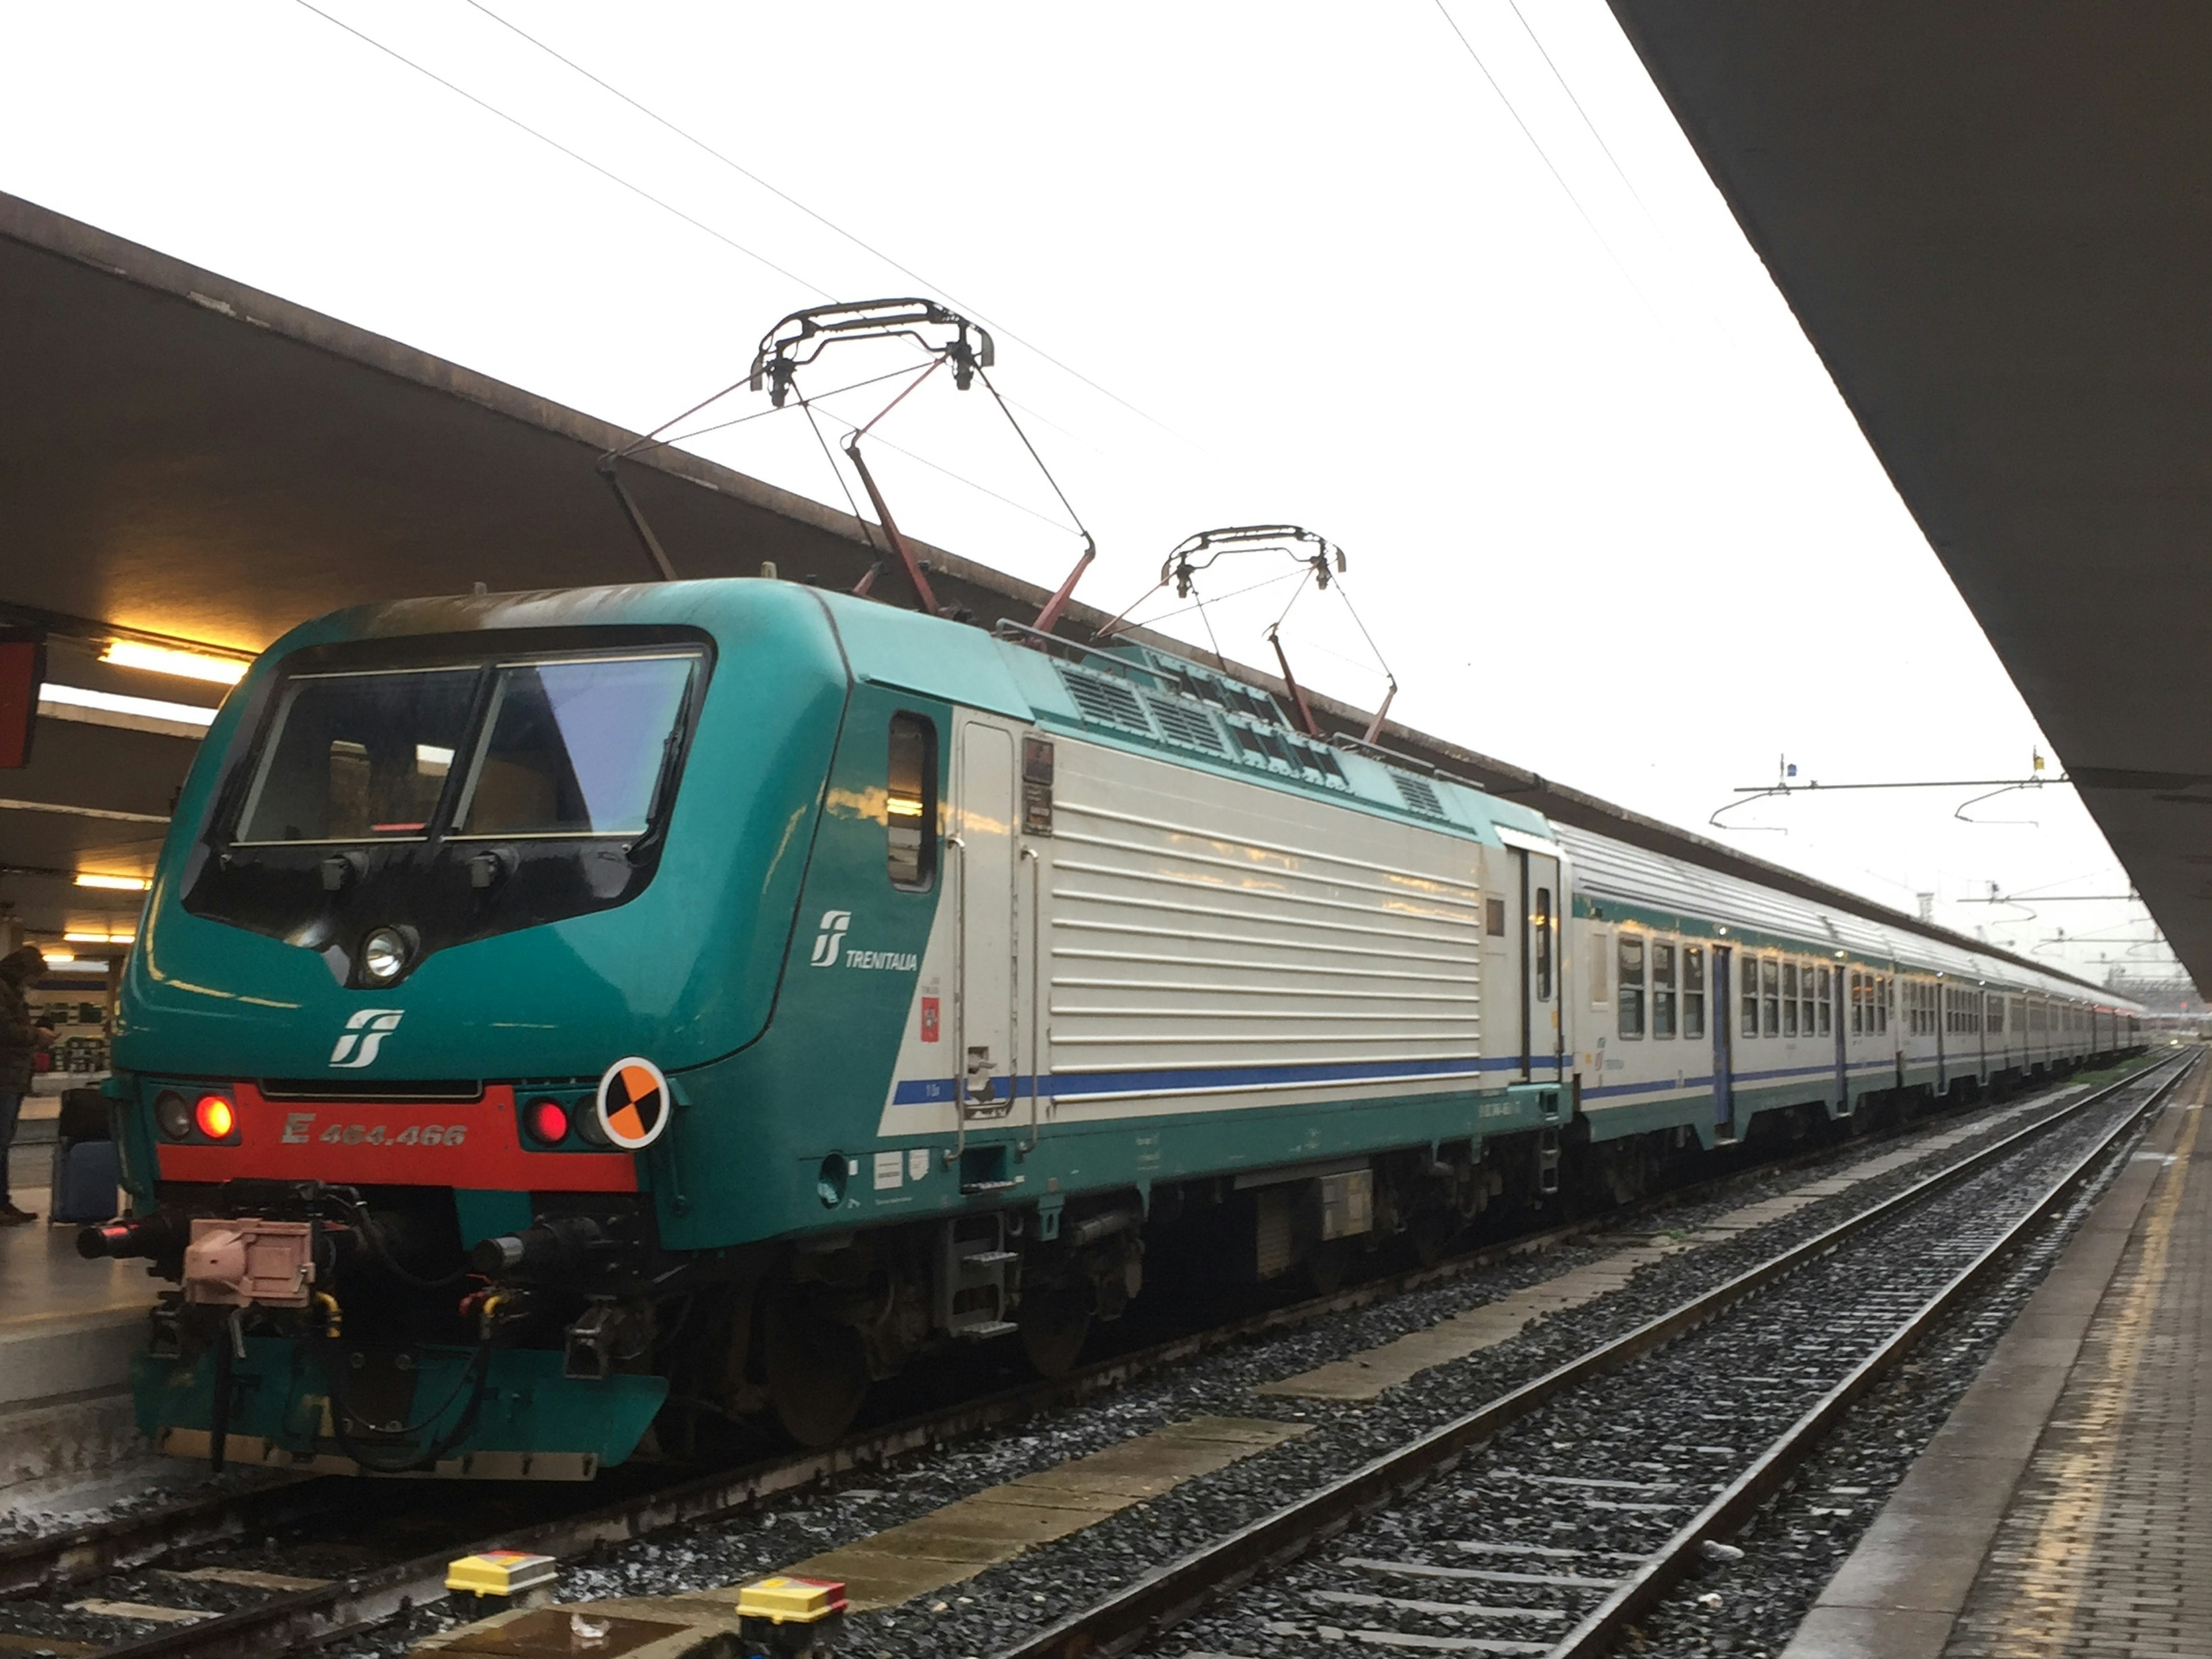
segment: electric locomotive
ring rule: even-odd
[[[1720,957],[1787,941],[1810,959],[1836,942],[1739,892],[1754,927],[1689,890],[1632,903],[1632,874],[1582,892],[1559,836],[1527,807],[1294,729],[1266,690],[1142,645],[1081,647],[1016,629],[981,629],[769,579],[416,600],[352,609],[301,626],[268,650],[223,705],[179,799],[122,988],[112,1083],[131,1216],[84,1237],[88,1254],[145,1256],[170,1281],[133,1379],[142,1427],[172,1454],[336,1471],[583,1480],[700,1416],[773,1416],[803,1443],[842,1433],[872,1384],[948,1346],[1008,1340],[1048,1372],[1072,1364],[1091,1323],[1121,1313],[1161,1248],[1238,1281],[1330,1278],[1387,1237],[1438,1243],[1494,1204],[1538,1205],[1584,1169],[1630,1181],[1648,1160],[1710,1149],[1811,1099],[1838,1120],[1890,1080],[1855,1049],[1827,1079],[1767,1073],[1606,1083],[1656,1018],[1658,991],[1594,971],[1694,936]],[[1832,953],[1871,965],[1894,942],[1863,927]],[[2089,1030],[2043,1057],[2057,1064],[2122,1044]]]

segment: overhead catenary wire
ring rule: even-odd
[[[943,296],[948,302],[1164,433],[1188,445],[1192,441],[1127,398],[951,294],[949,290],[852,232],[626,92],[477,0],[464,0],[471,8],[721,165],[728,168],[904,276]]]
[[[1668,324],[1543,146],[1445,4],[1445,0],[1431,0],[1435,7],[1499,100],[1622,276],[1656,322],[1666,330]]]
[[[789,270],[717,228],[443,76],[307,0],[295,0],[297,4],[324,21],[629,192],[681,220],[785,279],[828,300],[835,297],[826,289]]]
[[[1516,0],[1506,0],[1510,9],[1593,138],[1646,219],[1663,240],[1668,240],[1665,230],[1641,195],[1529,21]]]

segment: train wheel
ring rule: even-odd
[[[1407,1229],[1419,1264],[1424,1267],[1433,1267],[1444,1258],[1461,1230],[1461,1225],[1455,1216],[1439,1211],[1424,1211],[1417,1214]]]
[[[1308,1289],[1315,1295],[1334,1295],[1346,1282],[1352,1262],[1350,1249],[1343,1239],[1316,1243],[1302,1265]]]
[[[1079,1291],[1062,1290],[1033,1291],[1024,1297],[1017,1312],[1020,1343],[1029,1364],[1042,1377],[1054,1378],[1066,1374],[1076,1363],[1090,1330],[1091,1316],[1087,1301]]]
[[[848,1326],[817,1317],[795,1297],[783,1297],[771,1304],[764,1334],[764,1357],[769,1392],[777,1419],[787,1434],[803,1447],[817,1448],[832,1444],[851,1425],[866,1396],[870,1381],[865,1349],[860,1334]]]

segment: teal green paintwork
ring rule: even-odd
[[[594,1077],[621,1054],[647,1052],[671,1070],[702,1064],[754,1040],[767,1024],[791,929],[815,815],[847,689],[845,666],[822,603],[809,589],[752,580],[560,595],[430,600],[339,613],[295,629],[264,656],[227,702],[186,781],[124,981],[115,1054],[121,1068],[215,1077],[322,1075],[345,1017],[363,1006],[404,1009],[403,1030],[386,1043],[380,1077]],[[592,620],[690,624],[712,635],[718,656],[657,876],[630,903],[434,953],[397,989],[368,992],[343,988],[315,952],[188,915],[179,898],[243,710],[259,705],[288,653],[306,645],[363,635],[568,625]]]
[[[968,627],[949,636],[952,625],[915,612],[865,602],[845,602],[835,605],[836,623],[856,680],[889,690],[1026,720],[1032,717],[1030,700],[1010,669],[1008,649]],[[1036,656],[1034,652],[1018,651],[1019,657]]]
[[[563,1379],[559,1350],[499,1350],[491,1354],[475,1426],[465,1443],[468,1451],[567,1453],[593,1455],[604,1467],[627,1460],[667,1395],[665,1377],[623,1374],[599,1380]],[[343,1353],[341,1344],[248,1337],[244,1358],[234,1361],[229,1433],[267,1440],[299,1458],[321,1453],[343,1455],[343,1448],[321,1435],[330,1389],[323,1367],[323,1352]],[[139,1428],[150,1437],[164,1427],[210,1431],[216,1358],[210,1351],[189,1364],[179,1359],[143,1353],[132,1360],[132,1383]],[[414,1351],[418,1376],[414,1409],[428,1416],[418,1443],[432,1444],[457,1425],[470,1406],[471,1389],[461,1387],[472,1351],[450,1347],[422,1347]]]

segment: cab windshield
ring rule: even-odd
[[[696,652],[298,675],[284,686],[239,819],[239,844],[424,839],[434,833],[459,837],[636,836],[646,832],[700,659]]]

